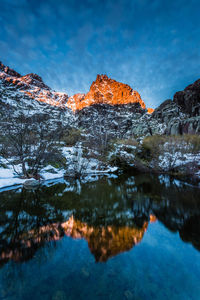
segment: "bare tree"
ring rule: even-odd
[[[6,113],[0,122],[0,125],[2,133],[0,136],[0,155],[5,159],[13,166],[14,171],[18,174],[22,173],[26,177],[37,177],[41,168],[53,157],[60,154],[58,144],[63,131],[61,124],[54,122],[49,114],[40,114],[38,113],[33,115],[29,112],[23,113],[22,112],[15,114],[12,110]],[[21,170],[17,170],[16,165],[19,165]]]

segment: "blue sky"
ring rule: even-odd
[[[0,60],[22,74],[34,72],[40,75],[47,84],[56,90],[65,92],[70,95],[79,92],[87,92],[93,80],[95,80],[97,74],[106,74],[114,79],[128,84],[140,93],[147,106],[155,107],[166,99],[171,98],[176,91],[180,90],[200,77],[200,0],[88,0],[0,0]]]

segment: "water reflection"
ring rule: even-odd
[[[100,226],[98,227],[90,226],[86,223],[83,223],[78,220],[74,220],[73,215],[67,222],[62,224],[65,234],[76,239],[79,238],[83,238],[87,240],[89,248],[91,252],[94,256],[97,262],[105,262],[109,258],[122,252],[130,250],[132,247],[140,242],[147,228],[148,224],[146,221],[142,227],[142,228],[133,227],[125,226],[120,227],[114,226]]]
[[[148,227],[149,222],[161,221],[170,231],[179,232],[181,239],[185,242],[190,242],[196,249],[200,250],[200,193],[199,189],[182,184],[176,180],[163,176],[137,175],[128,177],[112,178],[102,178],[98,181],[86,182],[64,183],[42,188],[34,191],[24,190],[2,192],[0,204],[0,261],[2,265],[11,260],[18,262],[26,261],[32,258],[37,250],[48,243],[54,243],[66,236],[76,239],[85,239],[92,254],[97,262],[103,262],[120,253],[131,249],[141,241]]]

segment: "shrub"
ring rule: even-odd
[[[196,135],[169,136],[160,136],[156,135],[147,137],[143,140],[142,146],[140,150],[137,154],[137,157],[145,163],[155,167],[153,169],[163,170],[161,169],[169,170],[173,170],[179,166],[189,163],[196,164],[198,157],[198,153],[200,153],[200,136]]]
[[[61,140],[65,143],[66,146],[73,146],[80,140],[81,136],[81,131],[80,129],[72,128],[70,129],[68,129],[63,136]]]
[[[138,146],[138,142],[134,139],[132,138],[128,138],[130,139],[118,139],[113,142],[116,144],[121,145],[134,146]]]
[[[155,135],[153,136],[149,136],[144,139],[142,145],[143,149],[149,152],[150,155],[154,157],[156,155],[165,150],[169,150],[169,145],[173,146],[175,150],[180,151],[184,153],[189,152],[194,154],[199,152],[200,150],[200,136],[198,135],[190,135],[170,136],[165,136]]]

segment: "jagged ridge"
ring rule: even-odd
[[[135,91],[128,85],[109,78],[107,75],[97,75],[96,80],[92,84],[88,93],[86,94],[80,94],[78,93],[70,97],[66,94],[53,91],[43,81],[41,77],[36,74],[32,73],[22,76],[18,73],[8,67],[4,66],[0,61],[0,79],[5,79],[8,83],[16,85],[19,89],[22,92],[38,101],[44,102],[51,105],[63,107],[67,107],[74,111],[80,110],[86,107],[96,104],[122,105],[139,103],[142,109],[146,109],[145,103],[141,98],[140,94],[136,91]],[[148,113],[152,113],[154,109],[147,109]]]
[[[86,107],[96,104],[121,105],[133,103],[140,103],[141,108],[145,109],[146,107],[144,102],[141,98],[140,94],[136,91],[135,91],[128,85],[109,78],[107,75],[97,75],[96,80],[91,84],[90,91],[86,94],[76,94],[70,97],[67,103],[67,107],[68,107],[75,111],[80,110]]]
[[[23,76],[0,62],[0,75],[1,85],[4,91],[8,90],[10,96],[12,88],[17,89],[18,98],[23,99],[24,95],[27,99],[36,100],[43,103],[62,108],[67,111],[76,112],[78,126],[85,128],[90,131],[96,128],[104,127],[104,131],[109,133],[112,131],[112,136],[119,136],[128,137],[133,135],[142,137],[151,134],[183,134],[187,133],[200,134],[200,79],[186,87],[183,91],[177,92],[174,96],[173,100],[166,100],[157,109],[146,109],[144,101],[140,97],[139,93],[126,84],[118,82],[110,78],[106,75],[97,75],[96,79],[92,84],[88,93],[84,94],[76,94],[70,97],[64,93],[59,93],[54,91],[44,83],[41,77],[36,74],[31,73]],[[7,102],[9,102],[9,97],[7,97]]]

